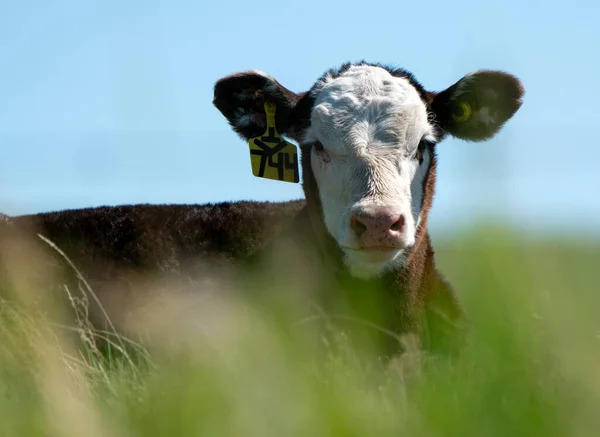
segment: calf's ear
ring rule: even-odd
[[[481,141],[491,138],[500,130],[507,120],[511,118],[521,106],[524,89],[520,81],[512,75],[498,71],[481,70],[467,75],[445,90],[438,93],[429,93],[430,99],[430,109],[435,115],[435,121],[444,132],[455,137],[471,141]]]
[[[275,103],[276,107],[275,120],[278,133],[298,139],[304,126],[308,125],[309,111],[306,93],[297,94],[284,87],[269,75],[258,71],[248,71],[227,76],[221,79],[215,84],[213,104],[226,118],[234,130],[243,138],[247,140],[260,135],[265,131],[266,123],[265,102]]]

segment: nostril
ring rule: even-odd
[[[367,229],[367,227],[364,223],[360,222],[358,217],[356,216],[352,216],[350,224],[352,229],[356,234],[356,235],[360,237]]]
[[[403,230],[405,223],[405,217],[404,215],[400,215],[398,218],[398,220],[391,225],[390,230],[398,232]]]

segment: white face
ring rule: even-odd
[[[395,77],[383,68],[370,66],[354,66],[337,78],[327,78],[316,92],[316,99],[311,116],[311,126],[304,139],[304,143],[320,142],[325,150],[313,147],[311,165],[318,186],[324,214],[325,225],[345,254],[345,263],[354,276],[365,278],[376,276],[391,268],[399,267],[405,260],[405,251],[414,244],[421,211],[424,181],[432,158],[426,148],[421,161],[415,156],[421,140],[435,142],[435,128],[429,123],[426,107],[414,86],[405,78]]]

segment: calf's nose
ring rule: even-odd
[[[377,212],[367,214],[363,213],[353,215],[350,219],[350,226],[352,230],[361,243],[363,247],[378,246],[395,248],[400,244],[403,233],[404,233],[406,220],[404,214],[395,214],[387,212]]]

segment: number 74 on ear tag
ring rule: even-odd
[[[299,183],[299,175],[297,149],[296,146],[284,140],[277,131],[275,121],[276,105],[270,102],[265,102],[264,106],[266,115],[266,129],[264,134],[250,139],[249,144],[252,169],[254,176],[264,178],[280,181],[295,183]]]

